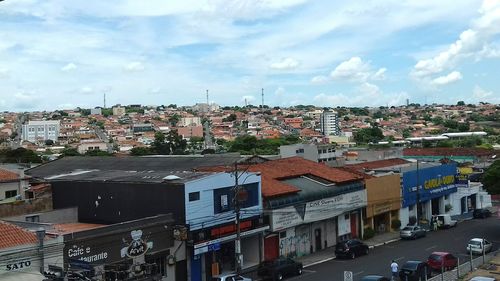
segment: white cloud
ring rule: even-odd
[[[149,93],[153,94],[157,94],[160,93],[161,89],[160,87],[154,87],[156,88],[151,88],[149,91]]]
[[[73,63],[69,63],[67,64],[61,68],[62,71],[67,72],[71,71],[76,69],[78,67]]]
[[[299,62],[295,59],[290,57],[288,57],[281,60],[282,61],[272,63],[269,67],[273,69],[282,70],[289,70],[297,68],[299,66]]]
[[[316,76],[311,79],[311,83],[314,84],[323,84],[329,81],[329,78],[325,76],[321,75],[317,76]]]
[[[432,83],[435,85],[444,85],[452,83],[462,79],[462,77],[461,73],[457,71],[454,71],[444,76],[436,77],[438,78],[433,79]]]
[[[140,62],[132,62],[128,64],[123,68],[127,71],[132,72],[139,72],[144,70],[145,68],[145,66]]]
[[[482,53],[486,56],[495,55],[495,52],[488,51],[488,41],[496,35],[500,33],[500,1],[496,0],[484,0],[480,10],[481,16],[473,22],[469,28],[461,33],[458,39],[445,50],[431,58],[418,61],[410,75],[418,80],[429,80],[431,76],[442,72],[452,67],[465,58],[475,55],[477,60]]]
[[[0,79],[9,77],[10,72],[9,69],[5,68],[0,68]]]
[[[14,96],[14,106],[17,108],[27,110],[35,108],[40,98],[36,95],[35,94],[22,91],[23,92],[17,92]]]
[[[365,62],[359,57],[351,57],[349,60],[341,62],[330,74],[333,79],[340,80],[344,80],[354,82],[362,82],[370,80],[380,80],[385,79],[386,68],[381,68],[376,71],[375,72],[369,62]]]
[[[476,85],[473,90],[473,98],[478,101],[484,101],[484,99],[486,99],[492,96],[494,94],[490,91],[487,91],[481,88],[480,86]]]
[[[80,90],[81,93],[84,94],[90,94],[94,92],[94,89],[92,87],[86,86],[84,88],[83,86]]]

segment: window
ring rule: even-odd
[[[233,198],[234,200],[234,194],[233,187],[228,187],[224,188],[214,189],[214,213],[219,213],[229,211],[234,209]],[[240,208],[247,208],[259,205],[258,183],[254,183],[250,184],[246,184],[239,187],[245,191],[246,191],[247,195],[246,201],[240,203]]]
[[[7,190],[9,191],[5,191],[5,198],[9,198],[14,197],[17,195],[17,190]]]
[[[283,231],[279,233],[279,238],[281,239],[286,238],[287,234],[286,236],[286,231]]]
[[[200,198],[200,192],[192,192],[190,193],[189,194],[189,200],[190,202],[199,200]]]

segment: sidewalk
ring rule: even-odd
[[[296,258],[295,260],[302,263],[304,267],[308,267],[335,259],[335,246],[316,252],[315,252],[306,256]],[[379,246],[394,242],[400,240],[399,236],[399,232],[389,232],[387,233],[379,234],[372,238],[362,241],[366,244],[372,249]]]

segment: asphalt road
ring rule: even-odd
[[[352,271],[354,276],[355,281],[366,275],[375,274],[389,277],[391,260],[396,260],[400,266],[405,262],[409,260],[426,260],[430,253],[437,251],[444,251],[449,252],[459,257],[462,262],[469,258],[469,254],[464,250],[469,239],[483,237],[493,243],[493,250],[498,250],[500,243],[500,220],[496,217],[492,217],[487,219],[479,219],[460,222],[456,228],[427,233],[427,237],[416,240],[409,240],[399,241],[372,249],[368,255],[359,257],[353,260],[346,260],[336,259],[304,269],[303,275],[286,279],[296,281],[343,281],[343,271]]]

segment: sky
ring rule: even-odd
[[[470,103],[487,102],[500,104],[500,0],[370,0],[350,1],[314,0],[90,0],[82,1],[52,0],[5,0],[0,2],[0,111],[27,111],[102,107],[105,92],[107,106],[118,104],[169,105],[192,105],[206,102],[206,90],[210,91],[208,101],[223,105],[261,104],[261,92],[264,88],[264,104],[274,106],[289,106],[304,104],[333,107],[342,106],[396,106],[405,104],[407,99],[412,103],[430,104],[434,103],[455,104],[460,100]]]

